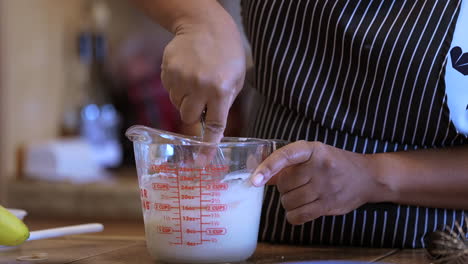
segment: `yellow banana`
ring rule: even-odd
[[[15,246],[21,244],[29,238],[29,230],[27,226],[19,219],[9,211],[5,208],[0,205],[0,245],[7,246]]]

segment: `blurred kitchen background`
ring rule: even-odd
[[[200,128],[182,126],[177,112],[172,106],[160,80],[160,64],[164,47],[172,35],[153,23],[127,0],[0,0],[0,146],[0,204],[10,207],[26,209],[32,218],[51,218],[110,219],[141,219],[140,205],[132,146],[124,136],[124,130],[135,123],[181,133],[197,133]],[[247,120],[244,113],[253,111],[249,107],[255,99],[247,83],[246,88],[231,110],[226,136],[244,136]],[[241,26],[239,1],[235,0],[220,1]],[[246,55],[250,59],[249,47],[245,41]]]

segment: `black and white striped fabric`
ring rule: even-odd
[[[468,143],[467,137],[458,132],[451,121],[446,99],[444,75],[449,51],[462,0],[358,0],[354,1],[342,0],[331,1],[321,0],[243,0],[242,5],[245,30],[251,44],[256,74],[255,86],[264,99],[256,118],[251,136],[276,139],[320,141],[339,148],[361,153],[375,153],[459,145]],[[416,248],[424,246],[424,234],[446,225],[453,226],[455,221],[464,224],[465,211],[390,204],[368,204],[344,216],[326,216],[300,226],[293,226],[287,223],[279,198],[279,194],[273,186],[266,189],[260,234],[260,240],[279,243],[345,245],[381,247],[405,247]]]

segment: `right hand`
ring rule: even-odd
[[[207,108],[205,134],[204,141],[213,142],[219,142],[223,136],[230,107],[243,86],[245,74],[245,55],[239,31],[231,17],[227,13],[214,17],[214,21],[199,21],[180,24],[175,31],[175,38],[165,47],[161,75],[164,86],[169,92],[171,100],[180,112],[182,121],[189,125],[198,123],[203,110]]]

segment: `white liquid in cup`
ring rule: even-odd
[[[228,189],[217,192],[214,203],[206,202],[201,206],[202,210],[181,210],[182,222],[173,218],[175,209],[170,209],[172,211],[144,210],[144,217],[147,246],[150,253],[155,260],[173,263],[209,263],[242,261],[250,257],[256,249],[263,194],[263,187],[252,186],[248,179],[251,175],[247,173],[236,175],[244,180],[232,180],[224,182]],[[147,198],[152,204],[168,204],[167,199],[162,199],[161,192],[152,190],[151,184],[158,176],[151,176],[142,185],[148,191]],[[193,200],[180,200],[184,208],[200,208],[200,199]],[[218,204],[225,205],[225,210],[214,212],[205,207],[210,204]],[[195,188],[194,190],[180,190],[180,195],[199,195],[200,189]],[[168,228],[176,231],[181,223],[182,239],[180,239],[180,233],[175,232],[171,234]],[[202,244],[190,245],[187,244],[203,241]],[[180,246],[172,242],[184,242]],[[199,220],[201,214],[203,214],[202,221]]]

